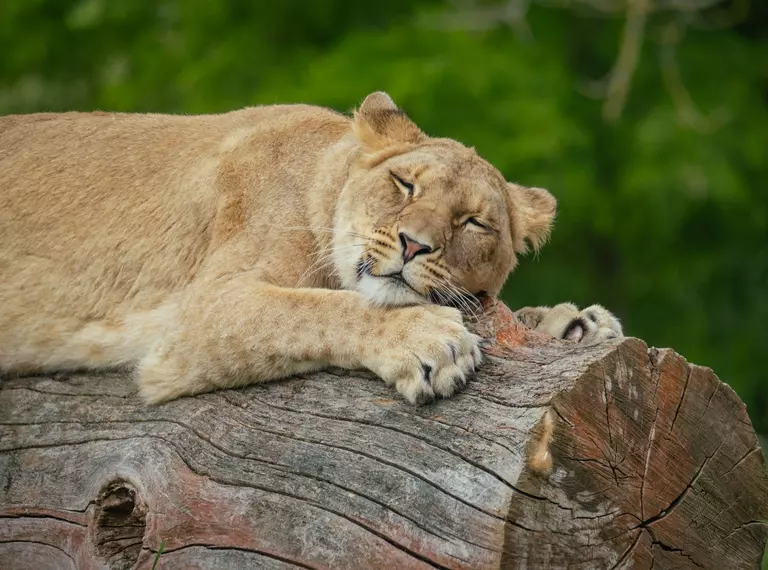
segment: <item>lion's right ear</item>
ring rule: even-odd
[[[525,187],[514,183],[509,183],[510,201],[510,214],[512,226],[513,244],[516,251],[525,252],[528,248],[526,242],[530,243],[537,252],[548,238],[556,214],[557,206],[556,199],[546,189]]]
[[[398,108],[389,95],[384,92],[375,92],[367,96],[359,108],[354,113],[353,130],[366,152],[374,152],[400,143],[418,143],[424,136],[420,129],[411,121],[403,111]]]

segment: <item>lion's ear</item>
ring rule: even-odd
[[[556,213],[557,206],[556,199],[546,190],[539,188],[529,188],[509,182],[512,234],[515,250],[522,252],[528,250],[526,241],[530,243],[534,250],[538,251],[548,238]]]
[[[389,95],[383,92],[375,92],[367,96],[359,108],[355,111],[353,127],[355,134],[366,151],[373,152],[400,143],[417,143],[423,138],[423,134],[420,130],[407,116],[403,111],[398,108]]]

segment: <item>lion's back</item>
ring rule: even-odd
[[[40,338],[65,335],[88,322],[151,307],[190,281],[208,254],[215,220],[220,203],[216,185],[224,155],[257,132],[264,141],[302,139],[297,133],[315,130],[319,125],[338,124],[337,131],[347,126],[343,116],[316,107],[288,105],[248,108],[223,114],[202,116],[105,113],[49,113],[0,117],[0,302],[0,344],[9,350],[39,333]],[[261,151],[255,144],[243,150]]]

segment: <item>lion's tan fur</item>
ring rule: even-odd
[[[369,367],[414,402],[452,393],[480,360],[475,337],[466,332],[455,309],[424,304],[428,291],[443,279],[468,292],[497,294],[527,241],[537,247],[548,234],[556,202],[547,192],[506,183],[499,172],[459,142],[425,136],[383,93],[371,94],[352,119],[327,109],[303,105],[265,106],[209,116],[182,116],[93,113],[46,114],[0,117],[0,371],[11,373],[122,366],[136,368],[142,395],[150,402],[327,367]],[[402,266],[398,231],[434,245],[434,251]],[[380,277],[401,268],[413,291]],[[391,173],[415,182],[412,199],[402,193]],[[487,228],[465,226],[466,216],[482,217]],[[424,383],[424,363],[432,373]],[[361,279],[359,259],[367,260]]]

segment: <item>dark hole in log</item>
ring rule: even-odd
[[[135,489],[128,481],[118,480],[110,483],[101,490],[94,513],[93,540],[98,556],[105,562],[110,570],[128,570],[134,566],[141,551],[146,524],[145,518],[146,510]]]

